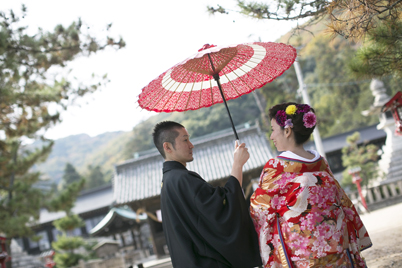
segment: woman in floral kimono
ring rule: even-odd
[[[258,187],[251,198],[251,213],[259,239],[260,251],[264,267],[292,267],[296,268],[319,267],[366,267],[364,260],[359,252],[371,246],[370,238],[359,216],[352,203],[334,177],[326,160],[315,151],[303,149],[303,145],[310,137],[316,125],[316,117],[314,111],[308,104],[284,103],[272,107],[269,112],[272,130],[271,138],[281,154],[267,162],[263,169]]]

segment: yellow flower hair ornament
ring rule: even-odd
[[[291,105],[287,106],[287,107],[285,111],[287,115],[292,115],[296,113],[297,109],[296,105]]]

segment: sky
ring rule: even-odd
[[[235,0],[157,0],[136,1],[122,0],[107,1],[81,0],[59,1],[51,0],[0,0],[2,11],[19,10],[23,2],[29,11],[21,23],[29,26],[29,30],[34,34],[38,27],[51,32],[58,23],[67,26],[80,17],[93,35],[101,37],[107,34],[113,37],[122,37],[126,43],[126,47],[118,51],[110,49],[98,53],[90,57],[79,57],[67,67],[72,70],[68,75],[87,82],[93,73],[100,75],[107,74],[110,81],[102,90],[84,98],[75,105],[62,113],[62,122],[48,130],[46,134],[47,138],[56,139],[83,133],[93,136],[112,131],[130,131],[137,124],[155,114],[138,107],[137,100],[142,88],[169,68],[193,55],[206,43],[222,46],[256,41],[273,42],[296,25],[296,22],[283,22],[251,19],[231,10],[228,15],[219,14],[212,16],[206,12],[208,5],[215,7],[219,4],[232,10],[236,10]],[[106,33],[105,28],[108,23],[112,23],[111,33]]]

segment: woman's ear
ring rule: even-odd
[[[284,129],[285,131],[285,136],[286,138],[290,137],[293,131],[292,132],[292,128],[289,127]]]

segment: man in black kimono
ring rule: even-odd
[[[153,136],[155,145],[165,160],[163,167],[163,176],[161,194],[162,223],[173,266],[177,268],[185,268],[202,267],[209,268],[222,267],[226,268],[230,267],[249,268],[261,265],[261,259],[259,253],[258,238],[248,211],[248,206],[241,187],[242,181],[242,168],[249,158],[249,154],[244,144],[236,145],[231,175],[224,187],[213,187],[204,180],[196,173],[186,169],[186,163],[193,161],[192,151],[194,147],[190,141],[188,132],[183,126],[175,122],[165,121],[155,125]]]

